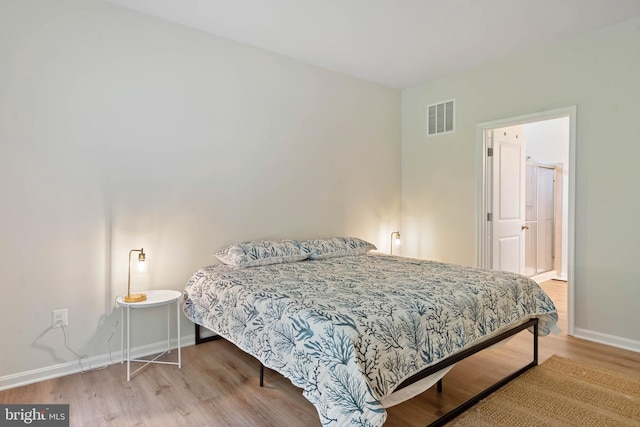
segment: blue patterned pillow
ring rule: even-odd
[[[226,264],[242,268],[249,267],[281,263],[301,261],[308,258],[310,254],[309,250],[303,247],[300,242],[293,240],[281,240],[277,241],[263,240],[256,240],[243,242],[228,246],[218,251],[215,255],[219,260]]]
[[[376,246],[366,241],[352,237],[331,237],[329,238],[315,239],[302,242],[302,246],[306,248],[310,253],[309,258],[313,260],[344,256],[361,255],[365,254],[371,250],[377,249]]]

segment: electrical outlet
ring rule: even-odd
[[[53,310],[52,313],[52,320],[51,327],[54,328],[59,328],[62,326],[68,326],[68,311],[65,307],[65,309]]]

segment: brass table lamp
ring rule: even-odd
[[[138,268],[144,268],[145,264],[146,258],[143,248],[139,249],[134,249],[130,250],[129,255],[128,281],[127,295],[124,296],[123,301],[128,303],[132,303],[145,301],[147,297],[145,293],[139,293],[131,294],[131,288],[130,284],[131,280],[131,257],[133,252],[138,252]]]

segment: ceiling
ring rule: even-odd
[[[230,39],[272,51],[316,65],[399,89],[410,87],[525,49],[530,49],[559,41],[640,15],[640,0],[252,0],[106,0],[113,3]]]

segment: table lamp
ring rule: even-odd
[[[141,272],[146,268],[145,261],[146,263],[146,257],[143,248],[139,249],[134,249],[130,250],[129,255],[128,278],[128,282],[127,295],[124,296],[123,300],[128,303],[141,302],[146,300],[147,296],[143,293],[139,293],[131,294],[131,261],[132,253],[138,252],[138,257],[136,265],[137,270]]]
[[[401,243],[401,239],[399,231],[396,231],[391,233],[391,239],[390,254],[394,253],[393,252],[393,245],[399,246]],[[395,234],[395,239],[394,237]]]

